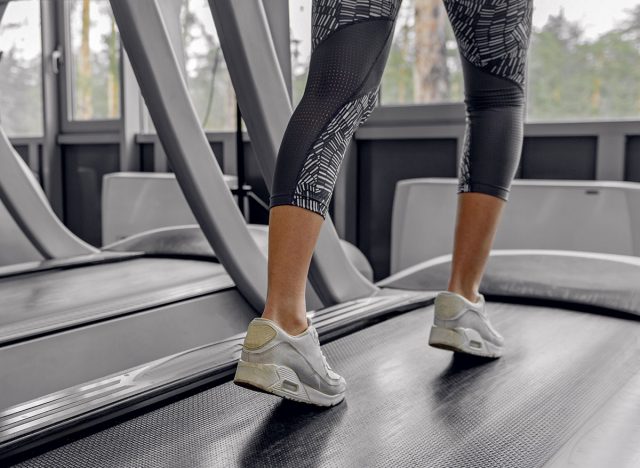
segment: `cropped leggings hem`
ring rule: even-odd
[[[495,185],[477,182],[472,182],[465,186],[459,187],[458,194],[465,193],[481,193],[502,199],[504,202],[508,201],[510,189],[508,188],[500,187]]]
[[[293,194],[295,195],[287,194],[283,194],[281,195],[273,195],[270,199],[270,208],[278,206],[297,206],[297,207],[312,211],[320,215],[324,219],[326,218],[326,214],[329,209],[329,205],[324,197],[314,196],[310,194],[303,195]]]

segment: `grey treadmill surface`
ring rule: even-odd
[[[555,455],[566,453],[565,443],[579,444],[584,430],[605,405],[626,398],[627,408],[638,404],[639,393],[628,389],[628,383],[639,378],[640,366],[640,321],[546,307],[488,303],[495,324],[506,336],[508,347],[503,359],[490,361],[468,358],[426,346],[433,307],[406,313],[327,344],[323,348],[334,368],[348,379],[347,401],[332,409],[322,410],[287,402],[268,395],[251,392],[228,383],[187,398],[70,443],[21,463],[21,467],[150,466],[192,467],[207,466],[448,466],[483,467],[498,466],[541,467]],[[640,454],[640,428],[632,432],[607,435],[617,445],[597,455],[603,466],[630,467]],[[636,412],[621,414],[616,417],[627,418],[625,428],[637,426]]]
[[[147,309],[233,287],[233,282],[220,264],[209,261],[162,258],[135,258],[124,262],[106,263],[75,268],[25,274],[0,280],[0,296],[2,300],[0,307],[0,344],[58,329]]]
[[[494,251],[488,262],[481,286],[483,294],[567,302],[605,308],[640,315],[640,257],[561,251],[505,251]],[[442,260],[429,261],[407,269],[380,282],[381,286],[412,290],[439,290],[446,289],[450,270],[450,261],[442,256]]]

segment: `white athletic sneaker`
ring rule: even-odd
[[[346,388],[346,381],[330,368],[320,347],[317,332],[309,320],[308,329],[300,335],[291,336],[279,327],[275,322],[257,317],[250,323],[234,379],[235,384],[251,389],[270,393],[288,399],[321,406],[334,406],[344,399]]]
[[[484,296],[480,295],[478,302],[473,303],[462,296],[448,291],[439,293],[435,300],[434,322],[429,339],[429,344],[434,347],[485,357],[498,358],[503,354],[504,341],[502,336],[493,328],[485,311],[485,303]]]

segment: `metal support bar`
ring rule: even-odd
[[[119,165],[120,171],[139,171],[141,166],[139,145],[135,141],[136,135],[141,131],[141,113],[142,109],[139,103],[139,91],[137,82],[128,56],[124,48],[121,48],[121,101],[120,138]]]
[[[16,223],[38,251],[46,259],[61,258],[98,253],[97,249],[84,242],[71,233],[53,213],[44,193],[28,167],[12,146],[3,129],[0,126],[0,198]]]
[[[251,236],[228,188],[190,100],[189,94],[167,32],[158,3],[154,0],[111,0],[112,10],[118,26],[123,44],[126,49],[153,122],[174,172],[194,215],[222,263],[240,291],[256,310],[262,310],[266,297],[267,264],[266,259]]]
[[[8,5],[8,1],[9,0],[0,2],[0,21],[1,23],[4,14]]]
[[[173,50],[178,62],[180,72],[185,78],[186,68],[186,63],[185,50],[183,41],[181,17],[180,15],[184,2],[172,0],[157,0],[162,16],[165,27],[172,45]]]
[[[290,98],[292,95],[292,72],[290,42],[290,29],[289,0],[263,0],[263,3],[275,49]]]
[[[262,173],[268,187],[272,186],[278,148],[292,112],[286,84],[279,64],[262,2],[230,0],[209,0],[218,33],[238,101],[254,146]],[[378,288],[361,275],[345,255],[332,222],[328,217],[324,223],[312,262],[309,276],[314,288],[326,305],[373,295]]]

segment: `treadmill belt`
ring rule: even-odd
[[[622,395],[619,391],[640,371],[640,321],[544,307],[489,303],[492,319],[507,339],[507,352],[501,360],[489,361],[457,355],[428,347],[427,338],[433,312],[432,307],[407,313],[331,342],[323,347],[334,369],[348,380],[348,394],[344,403],[332,409],[317,409],[242,389],[228,383],[184,399],[60,447],[21,464],[26,467],[63,466],[67,467],[220,466],[334,466],[535,467],[544,465],[606,403]],[[626,439],[619,437],[618,450]]]

